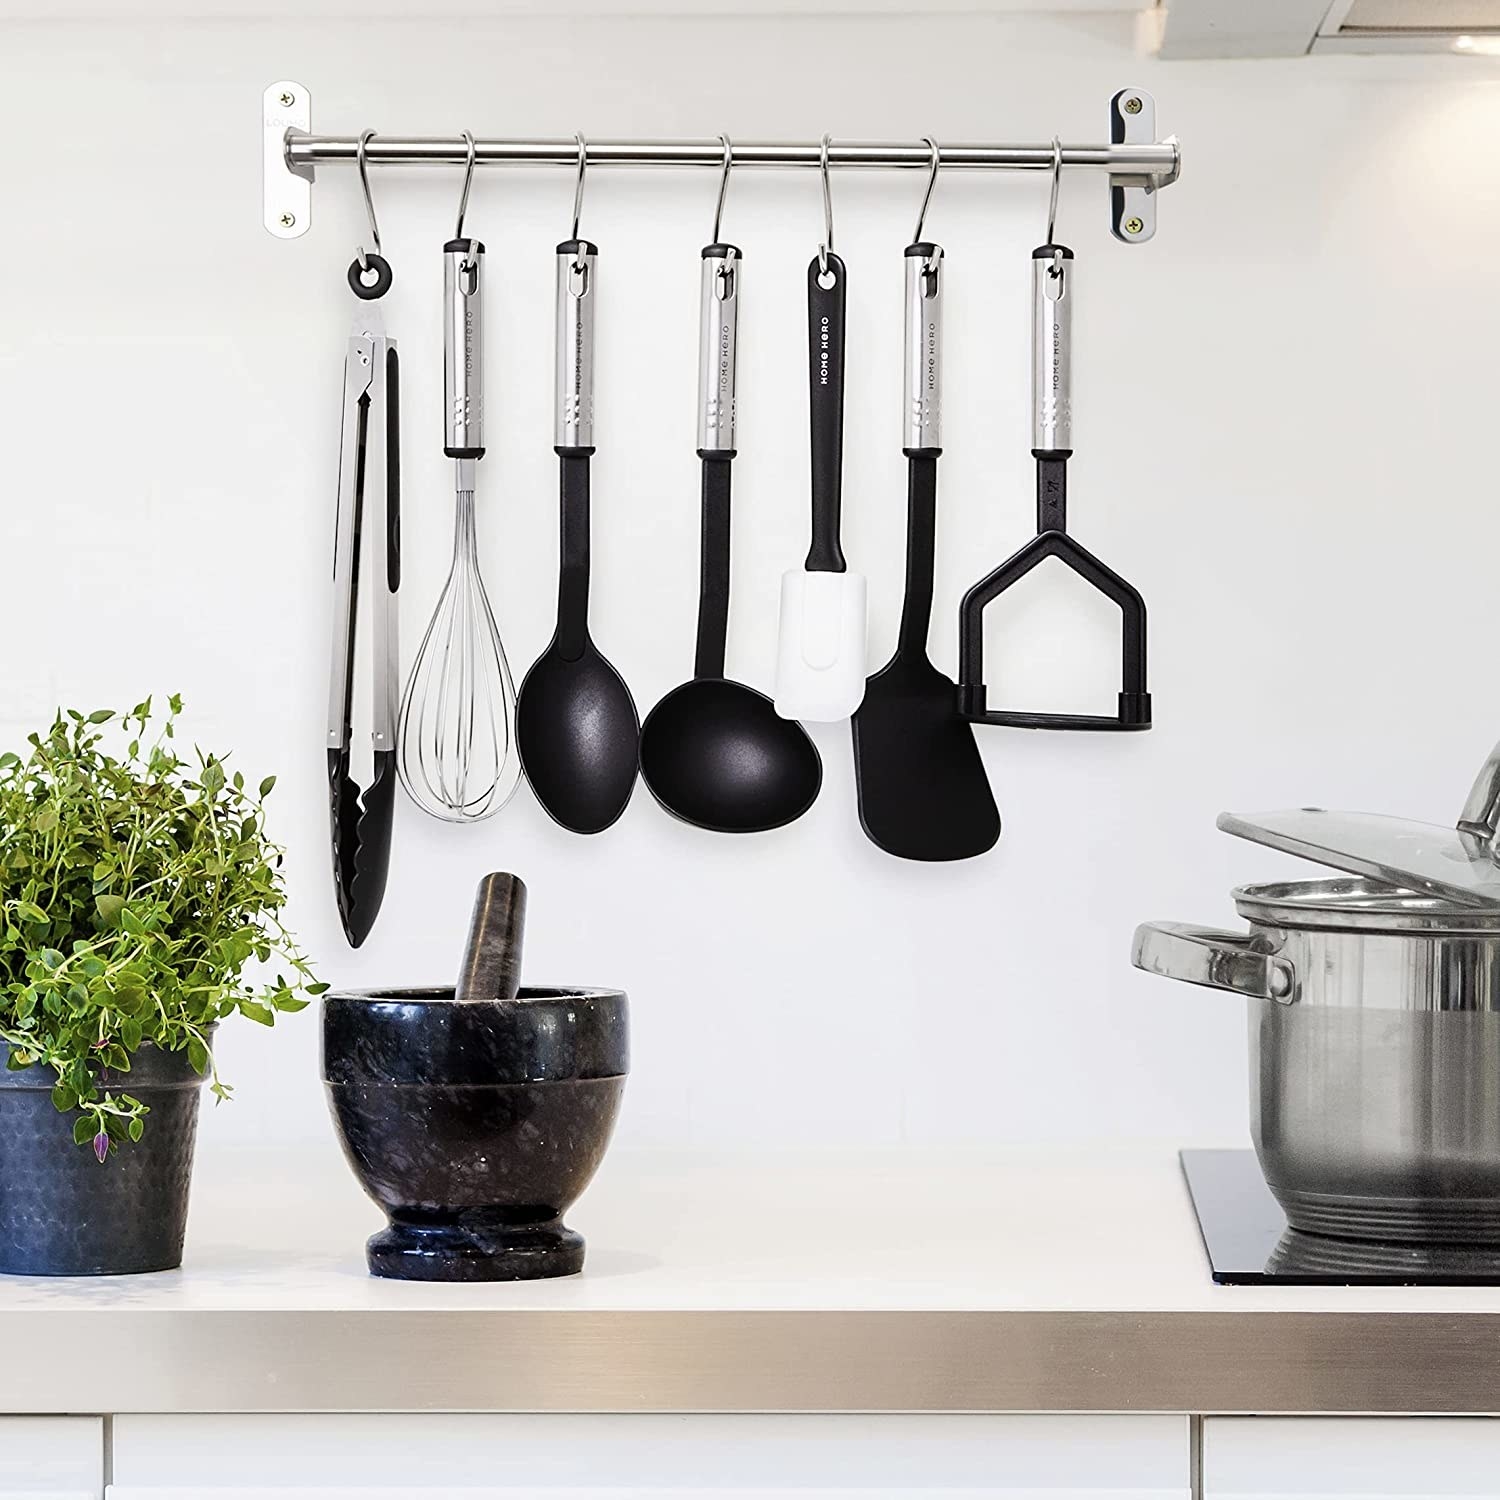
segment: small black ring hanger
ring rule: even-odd
[[[818,256],[820,282],[830,277],[829,257],[833,253],[834,238],[829,156],[831,144],[831,135],[825,133],[821,140],[820,170],[825,222],[825,238],[819,245]]]
[[[356,159],[370,234],[375,249],[367,254],[363,244],[356,245],[356,255],[348,270],[347,277],[350,288],[359,299],[369,301],[377,300],[389,291],[394,277],[389,264],[381,253],[381,239],[368,175],[367,144],[375,135],[374,130],[366,129],[360,134],[356,148]],[[374,281],[365,280],[373,271]]]

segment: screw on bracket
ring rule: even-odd
[[[1140,234],[1144,228],[1144,224],[1142,219],[1138,217],[1130,217],[1124,221],[1123,227],[1128,234],[1135,235]]]
[[[278,97],[280,103],[283,107],[290,108],[295,102],[295,95],[288,91],[282,91]]]
[[[1143,107],[1141,98],[1133,96],[1125,100],[1122,107],[1126,113],[1134,115],[1140,113]]]
[[[279,223],[281,227],[288,229],[294,227],[296,220],[295,215],[289,212],[283,212],[279,217]]]

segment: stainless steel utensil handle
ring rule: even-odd
[[[706,247],[702,253],[697,447],[700,454],[734,452],[736,445],[736,375],[738,299],[742,269],[742,254],[734,245],[718,244]]]
[[[594,313],[597,246],[577,239],[559,244],[556,257],[556,393],[554,447],[559,450],[592,451],[594,444]]]
[[[481,274],[485,247],[478,240],[450,240],[444,247],[444,387],[445,409],[444,450],[448,457],[476,459],[483,455],[483,334]]]
[[[1055,454],[1071,452],[1071,356],[1074,261],[1072,250],[1051,243],[1033,251],[1033,453]]]
[[[1257,950],[1253,936],[1178,923],[1148,922],[1136,927],[1130,962],[1148,973],[1289,1005],[1299,997],[1296,971],[1288,960]]]
[[[942,249],[934,243],[922,242],[909,245],[905,252],[905,305],[903,449],[907,455],[937,454],[941,448],[942,313]]]

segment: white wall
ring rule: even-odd
[[[0,26],[0,334],[6,647],[0,730],[12,742],[61,701],[89,707],[182,690],[196,737],[279,779],[273,828],[289,847],[293,926],[336,985],[438,982],[452,973],[476,876],[512,867],[533,887],[528,972],[534,981],[615,983],[632,992],[637,1062],[621,1139],[636,1145],[940,1144],[1099,1136],[1237,1140],[1244,1133],[1243,1020],[1234,1001],[1135,975],[1126,959],[1141,917],[1228,919],[1230,884],[1293,866],[1214,832],[1217,810],[1319,801],[1449,819],[1500,726],[1491,613],[1500,524],[1493,479],[1500,112],[1493,65],[1462,59],[1158,65],[1133,56],[1127,20],[931,19],[394,23],[35,24]],[[869,846],[856,821],[847,728],[816,729],[827,778],[815,811],[783,833],[735,842],[676,825],[640,790],[619,826],[590,841],[557,830],[524,791],[497,821],[455,830],[402,805],[386,911],[363,952],[346,950],[330,896],[322,745],[345,264],[364,229],[353,172],[321,173],[309,238],[282,244],[259,227],[259,93],[283,76],[312,88],[317,128],[592,134],[1102,139],[1108,95],[1124,83],[1152,88],[1187,157],[1152,246],[1127,249],[1108,238],[1104,181],[1070,173],[1059,227],[1080,254],[1075,532],[1147,595],[1157,730],[1142,737],[979,732],[1007,828],[991,857],[950,868],[903,865]],[[698,263],[716,188],[709,173],[597,173],[590,176],[583,230],[602,245],[593,627],[645,710],[691,668],[698,514],[692,424]],[[940,185],[928,225],[949,250],[949,363],[934,656],[951,672],[961,591],[1032,532],[1025,299],[1046,200],[1041,179],[954,176]],[[550,402],[552,246],[568,227],[570,175],[481,173],[469,216],[490,251],[490,453],[480,473],[484,560],[518,679],[551,634],[557,521]],[[816,175],[745,174],[732,184],[724,228],[747,252],[730,670],[769,683],[777,576],[807,545],[801,282],[821,226]],[[837,246],[849,264],[852,325],[845,547],[872,582],[872,664],[890,651],[899,604],[905,498],[898,429],[901,259],[922,184],[917,176],[836,178]],[[406,646],[414,648],[447,564],[452,483],[438,445],[440,244],[450,231],[459,173],[377,174],[406,388]],[[227,1027],[221,1052],[240,1099],[205,1122],[211,1146],[271,1138],[327,1143],[312,1011],[277,1028]],[[1112,705],[1112,612],[1049,578],[997,620],[991,649],[1035,654],[1007,677],[1009,698]]]

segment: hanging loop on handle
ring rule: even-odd
[[[351,290],[360,300],[371,301],[380,298],[389,290],[393,279],[390,266],[381,253],[381,239],[370,186],[366,156],[367,145],[376,132],[368,129],[360,133],[356,149],[356,158],[370,234],[375,249],[368,253],[362,244],[357,245],[355,257],[348,268],[347,279]]]
[[[829,258],[834,246],[833,219],[829,165],[829,155],[832,137],[825,132],[821,142],[820,170],[825,222],[825,235],[818,252],[820,278],[826,279],[829,275]]]

